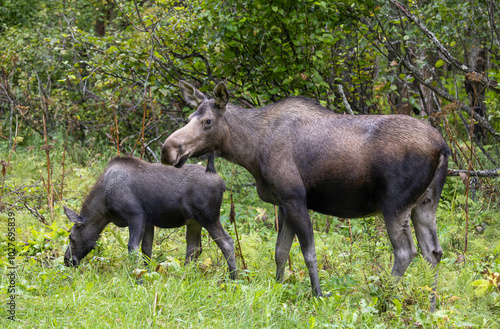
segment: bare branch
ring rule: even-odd
[[[354,115],[354,114],[350,106],[344,93],[342,85],[338,84],[337,87],[338,87],[338,91],[341,95],[342,97],[343,103],[347,110],[350,115]]]
[[[500,93],[500,89],[497,81],[489,79],[483,74],[475,71],[470,68],[464,64],[460,63],[442,44],[432,32],[426,28],[426,26],[415,16],[402,5],[402,4],[395,0],[390,0],[390,2],[396,6],[400,11],[414,23],[418,26],[421,31],[431,40],[436,47],[441,53],[446,61],[461,71],[465,73],[473,74],[480,78],[482,83],[497,93]]]
[[[461,174],[468,174],[469,176],[482,177],[499,177],[500,175],[500,168],[495,169],[483,170],[478,171],[470,170],[472,171],[464,170],[460,170],[448,169],[448,171],[447,175],[450,176],[458,176]]]
[[[166,131],[155,138],[151,140],[147,143],[145,147],[147,147],[145,148],[149,147],[149,145],[158,140],[164,136],[168,133],[170,132],[168,131]]]
[[[135,7],[137,15],[138,18],[142,25],[145,30],[145,31],[149,32],[148,28],[147,27],[142,19],[139,8],[138,9],[138,5],[137,0],[134,0]],[[116,1],[115,2],[116,4]]]
[[[487,2],[489,3],[488,4],[489,22],[488,23],[492,31],[491,32],[491,39],[497,43],[497,46],[500,46],[500,33],[495,24],[494,15],[495,10],[498,10],[498,8],[496,9],[493,7],[496,6],[496,5],[493,0],[491,0]],[[493,43],[492,41],[492,45],[493,47]]]
[[[40,214],[38,210],[30,207],[25,201],[21,199],[23,196],[21,193],[17,192],[17,193],[20,197],[19,201],[30,211],[32,215],[42,223],[47,226],[48,226],[47,221],[46,223],[45,217],[41,214]]]
[[[116,0],[113,0],[115,4],[119,10],[122,14],[125,19],[126,19],[128,23],[132,25],[133,27],[139,31],[144,32],[148,32],[147,29],[145,30],[139,27],[132,22],[129,18],[123,11],[120,6],[117,2]],[[143,25],[142,21],[141,19],[141,22]]]
[[[426,80],[420,73],[418,69],[410,63],[409,59],[402,59],[403,64],[412,74],[418,82],[424,85],[433,91],[439,96],[451,102],[455,103],[457,107],[466,112],[472,117],[480,123],[485,129],[489,131],[496,140],[500,141],[500,134],[495,128],[490,125],[489,121],[474,111],[467,105],[461,101],[452,96],[446,91],[442,89],[432,86],[431,82]]]
[[[210,81],[211,80],[213,79],[212,72],[210,65],[208,61],[202,54],[196,52],[190,53],[192,54],[184,55],[178,54],[172,51],[170,51],[174,57],[181,59],[185,59],[195,57],[200,58],[204,63],[207,71],[207,75]]]

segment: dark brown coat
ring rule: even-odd
[[[225,184],[217,174],[206,171],[204,167],[197,165],[187,165],[181,170],[159,164],[151,164],[134,157],[116,157],[111,160],[83,203],[80,215],[68,208],[64,207],[68,219],[74,223],[69,237],[70,245],[65,254],[65,265],[76,266],[94,247],[99,236],[107,224],[112,223],[121,227],[129,227],[130,236],[128,244],[129,253],[137,250],[142,240],[142,252],[147,258],[151,258],[154,233],[154,227],[167,228],[174,228],[186,225],[186,262],[199,256],[201,252],[201,228],[205,228],[224,254],[232,277],[236,278],[236,269],[233,240],[222,227],[219,218]]]
[[[446,175],[449,150],[443,139],[435,129],[417,119],[401,115],[379,116],[350,116],[334,114],[313,100],[302,97],[291,97],[259,109],[247,110],[228,104],[229,95],[223,83],[215,87],[213,101],[189,84],[181,81],[180,86],[186,101],[198,109],[190,117],[187,125],[173,133],[165,142],[162,149],[162,162],[182,166],[186,158],[212,152],[244,167],[255,177],[259,198],[280,207],[279,218],[280,230],[276,247],[277,277],[281,279],[294,235],[298,236],[315,293],[321,295],[312,227],[307,209],[342,217],[362,217],[381,212],[384,216],[388,232],[394,249],[395,261],[392,273],[400,277],[417,253],[411,234],[409,223],[410,216],[414,224],[419,245],[425,258],[433,265],[439,263],[442,251],[437,238],[435,213]]]

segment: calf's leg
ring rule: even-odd
[[[154,225],[151,223],[147,223],[145,227],[144,234],[142,240],[142,244],[141,249],[143,254],[146,256],[147,260],[151,261],[153,243],[154,237]]]
[[[129,226],[129,235],[128,250],[130,255],[137,257],[137,263],[141,257],[137,253],[145,232],[146,226],[146,214],[127,214]]]
[[[204,221],[205,227],[214,241],[222,252],[227,262],[230,274],[231,279],[237,279],[237,274],[235,258],[234,245],[234,241],[224,229],[221,224],[218,216],[216,221],[209,221],[211,222]]]
[[[202,252],[201,237],[201,232],[202,226],[195,221],[190,221],[186,227],[186,250],[185,265],[193,260],[197,260],[199,256]]]

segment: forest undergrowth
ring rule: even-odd
[[[392,250],[381,216],[348,220],[310,212],[314,227],[322,290],[332,295],[327,298],[312,298],[307,272],[298,242],[294,241],[284,284],[276,283],[274,257],[276,208],[258,199],[252,177],[245,170],[222,159],[216,159],[216,169],[227,184],[221,215],[223,226],[236,241],[235,227],[230,221],[231,193],[235,208],[235,223],[241,248],[236,247],[239,276],[237,281],[230,281],[223,256],[204,230],[202,240],[203,252],[198,260],[184,267],[185,229],[156,229],[152,260],[149,266],[138,265],[127,253],[128,229],[108,225],[94,249],[77,268],[64,267],[63,260],[71,224],[63,213],[63,204],[78,211],[84,198],[116,150],[96,140],[64,143],[65,136],[62,132],[55,139],[48,159],[44,141],[35,135],[19,139],[15,150],[9,149],[6,143],[1,144],[1,158],[10,160],[2,178],[2,212],[0,216],[0,301],[0,326],[5,327],[174,327],[263,327],[276,328],[303,327],[376,328],[399,327],[422,328],[498,328],[500,324],[500,277],[500,218],[497,201],[479,189],[467,200],[469,228],[467,243],[465,239],[466,200],[464,184],[459,177],[448,177],[438,211],[438,233],[444,252],[439,268],[436,313],[429,313],[431,288],[435,271],[419,256],[411,265],[401,281],[395,285],[391,277]],[[12,306],[12,295],[15,302],[15,321],[10,321]],[[143,284],[136,283],[139,276]]]

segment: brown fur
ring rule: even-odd
[[[68,208],[64,207],[68,219],[74,223],[69,237],[70,245],[65,254],[65,265],[76,266],[93,249],[100,234],[109,223],[122,227],[128,226],[130,235],[128,246],[129,252],[135,252],[141,244],[142,251],[147,258],[151,258],[155,227],[164,228],[172,228],[186,226],[186,262],[197,258],[201,252],[201,227],[207,230],[226,258],[232,278],[236,278],[236,265],[234,255],[234,244],[232,239],[223,228],[220,222],[220,211],[225,185],[219,176],[198,165],[187,165],[181,169],[164,166],[160,164],[151,164],[134,157],[116,157],[110,161],[104,173],[100,176],[83,203],[80,215]]]
[[[393,275],[401,277],[416,253],[408,223],[411,215],[425,256],[434,266],[439,262],[442,252],[436,234],[435,213],[445,178],[449,150],[443,139],[435,129],[421,121],[404,115],[377,116],[350,116],[334,114],[312,100],[302,97],[291,97],[259,109],[247,110],[227,103],[229,93],[221,83],[214,90],[215,100],[211,100],[187,83],[181,81],[180,86],[186,100],[198,109],[190,117],[187,125],[173,133],[165,142],[162,149],[162,162],[182,166],[188,157],[212,152],[244,167],[254,176],[259,196],[262,200],[280,206],[280,229],[276,249],[277,277],[281,280],[293,236],[298,236],[315,293],[321,296],[311,222],[307,210],[311,209],[326,214],[342,217],[361,217],[381,212],[384,216],[395,254]]]

